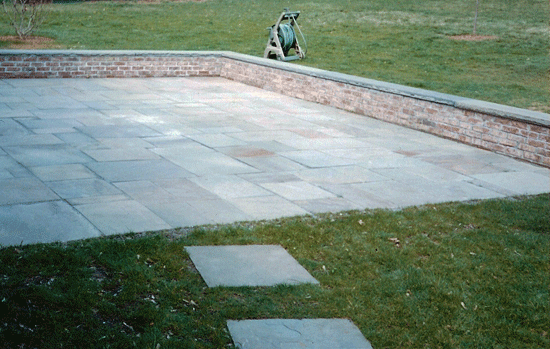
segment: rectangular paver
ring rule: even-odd
[[[96,178],[86,178],[82,179],[78,179],[57,181],[47,182],[48,187],[63,199],[69,199],[100,196],[109,196],[121,194],[123,193],[111,184],[103,180]]]
[[[550,191],[550,176],[529,172],[500,172],[502,173],[484,174],[474,175],[473,177],[483,182],[483,184],[487,183],[496,186],[509,190],[517,194],[535,194],[547,191]]]
[[[238,321],[230,320],[226,323],[235,345],[242,349],[372,349],[371,344],[364,337],[360,331],[351,321],[344,319],[267,319],[265,320],[244,320]]]
[[[330,198],[335,198],[335,195],[320,188],[314,185],[304,181],[290,181],[292,182],[274,183],[265,183],[259,184],[263,187],[275,193],[280,196],[289,200],[308,200]]]
[[[58,241],[67,241],[98,237],[101,235],[98,229],[94,226],[76,210],[67,203],[61,200],[38,203],[0,206],[0,246],[5,245],[13,245],[39,243],[46,243]]]
[[[316,150],[306,150],[302,151],[298,151],[284,152],[280,154],[289,159],[299,163],[307,167],[312,168],[316,168],[336,166],[340,166],[351,165],[356,163],[356,161],[338,157],[333,156],[323,152]]]
[[[283,247],[275,245],[247,245],[245,246],[191,246],[185,248],[194,264],[209,287],[224,286],[232,286],[236,287],[247,286],[273,286],[279,284],[287,284],[291,285],[303,283],[318,283]]]
[[[230,202],[255,220],[272,219],[302,215],[308,214],[308,211],[282,197],[275,195],[269,196],[250,197],[238,198],[231,198],[227,200]]]
[[[65,165],[57,165],[47,166],[33,167],[29,169],[40,179],[44,181],[50,181],[71,180],[89,178],[94,178],[97,176],[82,164],[67,164]]]
[[[198,176],[203,176],[213,174],[234,174],[260,172],[259,170],[247,165],[242,162],[220,153],[206,149],[193,151],[183,152],[186,149],[156,149],[155,152],[160,155],[185,169],[186,170]]]
[[[156,199],[143,200],[139,202],[164,221],[173,227],[184,227],[218,223],[211,219],[214,217],[204,214],[191,205],[187,200],[176,198],[166,198],[160,197]]]
[[[113,182],[125,181],[146,180],[164,178],[180,178],[193,177],[193,174],[169,161],[162,159],[158,160],[128,161],[99,162],[87,164],[87,167],[101,177]]]
[[[74,207],[104,234],[109,235],[120,234],[133,232],[152,231],[172,228],[171,226],[140,203],[132,200],[126,200],[122,201],[116,201],[79,205]]]
[[[105,161],[120,161],[143,160],[150,160],[161,159],[158,155],[146,149],[140,148],[116,148],[112,149],[95,149],[83,150],[83,152],[95,160],[100,162]]]
[[[41,145],[30,145],[12,146],[4,147],[4,150],[11,156],[23,165],[31,167],[38,166],[44,166],[66,164],[86,163],[93,160],[79,150],[64,144],[54,145]]]
[[[31,203],[45,201],[57,200],[60,198],[54,192],[37,179],[30,177],[26,177],[22,178],[11,178],[0,180],[0,205],[27,203]]]
[[[254,197],[259,196],[273,195],[271,192],[255,184],[241,178],[235,175],[227,175],[223,176],[207,176],[191,178],[190,181],[217,195],[218,197],[225,198]]]

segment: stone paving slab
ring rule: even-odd
[[[246,245],[244,246],[191,246],[185,248],[194,264],[209,287],[224,286],[232,287],[253,286],[272,286],[280,284],[294,285],[304,283],[318,284],[318,281],[314,278],[283,248],[277,245]]]
[[[62,144],[47,145],[43,144],[38,144],[34,145],[8,146],[3,148],[10,156],[23,165],[28,167],[58,165],[65,164],[86,163],[90,161],[89,157],[78,150],[66,145]]]
[[[251,197],[271,195],[273,194],[271,192],[255,184],[235,175],[227,175],[223,176],[208,176],[192,178],[190,180],[210,192],[222,198],[228,199],[228,198]]]
[[[92,178],[96,178],[95,174],[82,164],[68,164],[64,165],[59,165],[45,166],[31,167],[30,169],[34,175],[35,175],[41,180],[45,182],[50,181],[54,181],[71,180]]]
[[[87,165],[88,168],[104,179],[112,182],[133,181],[148,180],[164,178],[180,178],[193,177],[193,174],[171,162],[164,159],[155,160],[99,162],[92,162]]]
[[[336,198],[334,194],[320,188],[305,181],[291,181],[293,182],[277,183],[268,183],[260,184],[265,188],[286,199],[292,201],[312,200],[328,198]]]
[[[67,180],[47,182],[48,187],[54,191],[60,197],[64,199],[71,199],[87,197],[104,196],[111,196],[123,193],[111,184],[100,179],[93,178],[91,179],[85,179]]]
[[[0,205],[18,204],[25,203],[30,203],[55,200],[60,199],[57,195],[40,181],[34,178],[27,177],[23,178],[9,178],[0,180],[1,195],[0,196]]]
[[[64,202],[64,210],[78,215],[103,235],[123,232],[285,217],[353,209],[380,208],[395,209],[410,205],[544,193],[550,191],[550,170],[438,137],[325,106],[281,95],[225,79],[198,78],[0,80],[0,209],[9,212],[23,204],[27,214],[14,215],[10,224],[27,230],[12,233],[42,236],[38,225],[26,224],[25,217],[45,217],[42,203]],[[80,239],[88,234],[58,234],[64,240]],[[13,240],[0,236],[0,245]]]
[[[530,172],[519,172],[503,172],[499,173],[474,175],[473,177],[487,183],[491,183],[500,187],[505,188],[517,195],[522,194],[535,194],[549,190],[550,186],[550,178],[545,174],[541,174]]]
[[[366,340],[360,331],[351,321],[344,319],[304,319],[300,320],[286,319],[268,319],[266,320],[247,320],[237,321],[231,320],[227,321],[227,325],[236,347],[242,349],[372,349],[370,342]]]
[[[235,198],[230,198],[228,201],[245,213],[250,216],[252,220],[275,219],[285,217],[289,217],[303,215],[307,215],[309,212],[302,208],[296,203],[287,200],[277,195],[272,195],[270,196]]]
[[[101,232],[76,210],[67,203],[63,201],[50,201],[30,204],[6,205],[0,206],[0,246],[39,243],[48,243],[58,241],[63,241],[92,238],[101,236]]]
[[[131,200],[121,200],[119,201],[99,202],[80,205],[76,205],[75,208],[102,232],[106,235],[121,234],[133,232],[150,231],[169,229],[170,225],[163,220],[137,201]]]
[[[164,199],[158,200],[142,201],[142,204],[148,209],[171,226],[193,226],[220,223],[215,221],[213,216],[206,216],[194,207],[187,201],[180,199]]]

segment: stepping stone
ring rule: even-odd
[[[318,284],[318,281],[314,278],[283,248],[277,245],[248,245],[244,246],[191,246],[185,248],[194,264],[209,287],[224,286],[234,287],[249,286],[272,286],[280,284],[294,285],[304,283],[311,283]]]
[[[301,320],[283,319],[270,319],[266,320],[249,320],[237,321],[229,320],[227,324],[236,348],[247,349],[359,349],[372,349],[370,342],[366,340],[360,331],[351,321],[344,319],[305,319]]]

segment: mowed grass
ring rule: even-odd
[[[350,318],[376,348],[549,348],[550,307],[549,303],[550,201],[547,195],[510,200],[492,200],[471,204],[448,203],[391,211],[379,210],[341,213],[175,231],[114,237],[60,244],[7,247],[0,249],[0,348],[228,348],[233,346],[225,325],[227,319],[290,318]],[[477,34],[498,37],[480,42],[450,40],[450,36],[471,33],[475,1],[322,0],[291,2],[291,8],[302,11],[300,22],[308,43],[308,59],[294,63],[536,110],[550,112],[549,97],[548,15],[550,4],[545,0],[481,0]],[[209,0],[201,2],[113,2],[59,3],[48,7],[48,19],[36,34],[56,39],[52,44],[74,49],[229,50],[259,56],[263,55],[269,27],[288,1]],[[282,244],[321,284],[270,288],[207,288],[184,251],[185,245]],[[0,35],[12,34],[6,22],[1,19]]]
[[[262,0],[207,0],[203,1],[141,2],[129,1],[58,3],[49,7],[47,20],[36,34],[56,39],[52,45],[75,49],[225,50],[262,56],[268,37],[267,27],[273,24],[284,7],[302,11],[299,21],[307,39],[308,55],[305,61],[296,63],[344,73],[514,106],[550,112],[549,72],[550,60],[548,52],[550,41],[549,17],[550,5],[547,0],[480,0],[477,34],[497,38],[479,41],[451,40],[452,36],[472,33],[475,1],[421,0],[341,0],[294,1]],[[12,33],[6,20],[0,21],[0,36]],[[0,47],[5,47],[9,43],[0,41]]]
[[[548,348],[550,316],[549,295],[550,202],[548,194],[514,199],[491,200],[468,204],[452,203],[409,208],[398,211],[374,210],[328,214],[315,217],[297,217],[265,222],[257,222],[79,241],[69,243],[6,247],[0,250],[0,348],[229,348],[233,346],[226,327],[227,319],[302,318],[347,318],[352,320],[376,348]],[[321,284],[314,285],[238,288],[207,288],[183,248],[190,245],[225,245],[229,244],[279,244],[289,251]]]

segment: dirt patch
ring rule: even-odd
[[[533,104],[529,107],[527,109],[544,113],[550,114],[550,105],[541,103],[531,103]]]
[[[0,36],[0,41],[7,42],[7,46],[3,46],[2,48],[9,49],[45,49],[62,48],[62,46],[55,43],[55,40],[50,38],[38,36],[29,36],[24,38],[20,38],[17,36]]]
[[[463,41],[478,41],[495,40],[499,38],[497,36],[483,35],[478,35],[466,34],[464,35],[458,35],[448,36],[448,38],[452,40]]]

